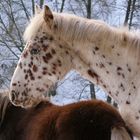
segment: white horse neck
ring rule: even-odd
[[[65,46],[73,52],[73,60],[74,68],[78,71],[85,77],[92,82],[102,87],[119,105],[122,116],[128,125],[135,135],[140,136],[140,103],[139,105],[140,97],[139,90],[140,90],[139,86],[140,82],[140,70],[139,72],[140,66],[140,39],[138,35],[133,32],[130,32],[123,29],[119,29],[108,26],[106,24],[96,21],[92,20],[85,21],[87,20],[79,19],[72,24],[70,18],[68,22],[65,29],[61,29],[61,36],[64,40],[68,42],[69,46]],[[75,27],[74,25],[75,22]]]
[[[71,43],[70,49],[74,51],[75,55],[73,62],[75,64],[74,68],[82,74],[86,78],[92,82],[98,85],[118,103],[120,108],[121,114],[127,125],[128,125],[135,135],[140,136],[140,103],[139,105],[140,97],[140,93],[139,95],[140,90],[139,86],[140,82],[140,70],[139,72],[140,66],[140,39],[137,38],[137,36],[132,36],[132,33],[128,33],[126,34],[123,30],[118,32],[117,29],[110,28],[113,36],[106,35],[103,33],[104,37],[100,34],[93,32],[94,35],[93,40],[89,40],[89,42],[76,41]]]
[[[72,50],[75,56],[73,62],[75,65],[75,69],[79,71],[81,74],[94,83],[96,83],[106,90],[119,104],[123,103],[127,104],[131,104],[131,101],[138,91],[139,80],[139,76],[140,60],[139,61],[140,53],[139,55],[140,49],[140,38],[136,33],[128,31],[124,29],[119,29],[109,26],[103,22],[94,20],[88,20],[74,16],[62,14],[63,15],[55,14],[55,21],[58,27],[57,30],[59,36],[69,44],[67,47],[68,49]]]

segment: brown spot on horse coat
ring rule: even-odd
[[[26,51],[24,53],[23,51],[23,56],[25,59],[28,55],[28,52]]]
[[[105,55],[102,55],[103,58],[105,58]]]
[[[99,49],[96,45],[95,50],[96,51],[100,50]]]
[[[28,72],[25,70],[27,69],[22,70],[24,71],[24,73]]]
[[[121,67],[117,67],[117,71],[121,71],[123,69]]]
[[[47,60],[50,60],[52,57],[51,53],[46,53],[45,57],[46,57]]]
[[[44,45],[43,43],[42,47],[44,52],[46,52],[49,46],[50,45]]]
[[[36,65],[33,65],[33,68],[32,68],[35,73],[36,71],[37,73],[38,69]]]
[[[20,61],[19,66],[22,70],[23,67],[21,62]]]
[[[105,68],[104,64],[102,63],[99,64],[100,68]]]
[[[54,74],[56,74],[56,72],[54,71],[51,72]]]
[[[125,80],[125,75],[123,74],[122,75],[122,76]]]
[[[63,48],[63,46],[61,45],[58,46],[61,48]]]
[[[126,104],[130,104],[130,101],[126,101]]]
[[[105,88],[107,88],[105,84],[102,86]]]
[[[45,71],[43,71],[42,74],[45,75],[48,73]]]
[[[112,65],[112,62],[108,62],[109,65]]]
[[[92,77],[94,78],[99,76],[94,72],[92,70],[88,70],[88,74]]]
[[[69,52],[67,51],[65,51],[68,56]]]
[[[93,51],[93,54],[96,55],[96,53],[97,52]]]
[[[109,71],[106,71],[107,74],[109,74]]]
[[[48,61],[46,57],[47,56],[44,56],[42,57],[44,62],[47,63],[48,63]]]
[[[125,91],[125,88],[123,84],[121,82],[120,87],[122,90],[123,91]]]
[[[35,77],[33,76],[30,77],[31,80],[35,80]]]
[[[136,116],[136,119],[139,120],[139,116]]]
[[[97,75],[93,70],[92,70],[88,70],[88,73],[91,77],[96,79],[98,85],[99,79],[98,73]]]
[[[128,71],[131,72],[131,70],[132,69],[128,68]]]
[[[28,79],[28,75],[26,74],[25,76],[25,80]]]
[[[12,86],[16,86],[18,84],[16,83],[12,83]]]
[[[56,54],[56,51],[53,49],[51,50],[52,54]]]

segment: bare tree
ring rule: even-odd
[[[0,68],[1,72],[0,79],[2,81],[4,81],[3,85],[8,85],[9,83],[13,72],[17,61],[18,61],[20,53],[23,51],[24,47],[24,43],[22,35],[27,22],[29,20],[31,13],[30,8],[31,7],[27,5],[30,4],[26,2],[26,3],[22,0],[1,0],[0,3],[0,45],[0,51],[4,51],[4,52],[0,54]],[[6,70],[4,66],[4,65],[7,65]],[[2,76],[3,75],[5,76]]]
[[[60,7],[60,12],[63,12],[65,1],[66,0],[62,0],[61,9]]]
[[[35,13],[35,2],[36,1],[32,0],[32,10],[33,16]]]
[[[128,23],[128,22],[130,15],[131,8],[132,0],[128,0],[127,4],[127,8],[124,22],[124,25],[127,25]]]
[[[44,2],[44,0],[39,0],[40,9],[41,8],[43,8]]]
[[[139,13],[140,7],[140,2],[137,0],[128,0],[127,3],[126,13],[125,16],[124,25],[128,25],[129,29],[133,26],[134,28],[136,26],[137,28],[136,24],[139,25],[140,25],[139,23],[140,11]]]
[[[130,17],[129,27],[130,29],[132,25],[132,21],[134,16],[135,6],[136,0],[133,0],[132,5],[132,7]]]

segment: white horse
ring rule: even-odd
[[[140,137],[140,85],[140,37],[138,33],[112,27],[100,21],[81,18],[76,16],[62,13],[56,13],[51,11],[46,5],[43,11],[38,10],[27,27],[24,36],[27,44],[20,58],[19,62],[12,79],[10,98],[14,105],[25,107],[30,107],[38,103],[43,98],[45,93],[49,90],[52,85],[63,78],[70,70],[74,69],[78,71],[81,75],[89,80],[93,83],[98,85],[102,88],[118,103],[121,114],[126,123],[133,132],[134,136]]]

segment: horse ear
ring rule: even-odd
[[[49,27],[51,27],[53,23],[53,18],[54,18],[52,13],[50,9],[46,4],[44,7],[44,16],[43,14],[44,18],[44,19]]]
[[[35,7],[35,14],[39,14],[41,11],[41,10],[40,6],[36,4]]]

